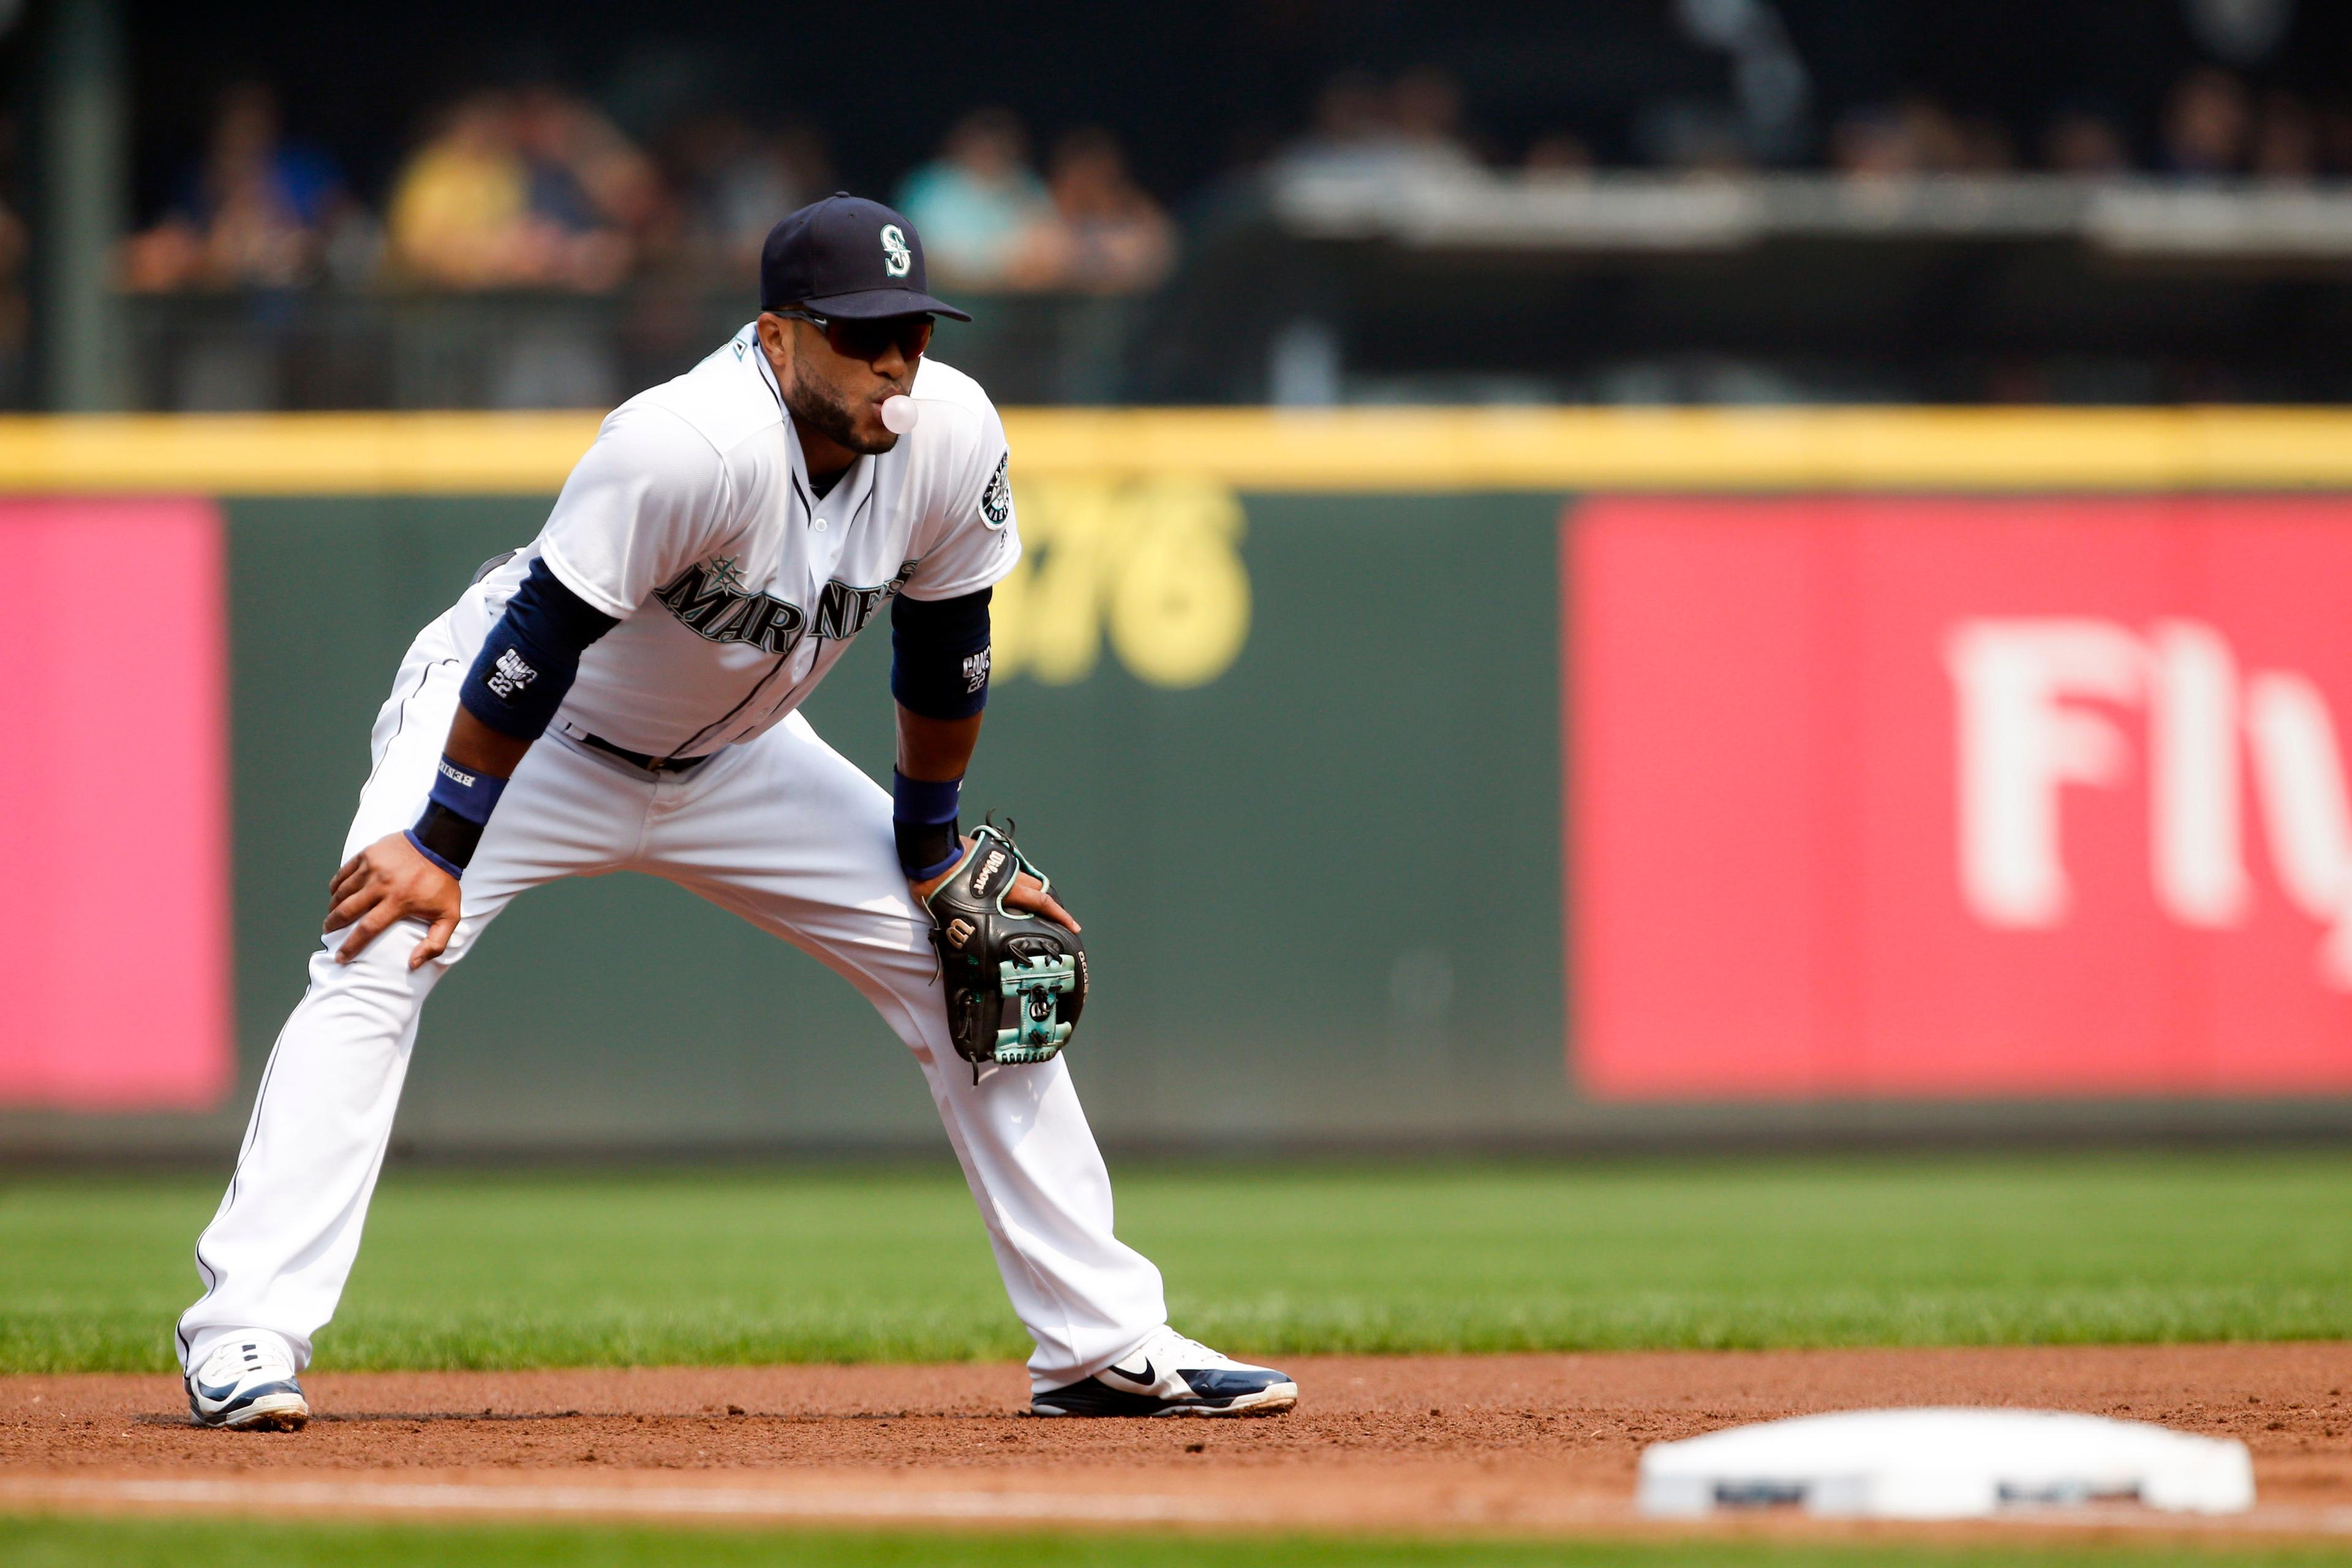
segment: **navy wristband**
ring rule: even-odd
[[[961,780],[934,781],[910,779],[894,767],[893,783],[894,819],[912,824],[936,824],[954,821],[958,817]]]
[[[479,826],[486,825],[507,784],[507,779],[455,765],[446,753],[437,762],[435,780],[427,799],[440,805],[457,816]]]
[[[462,879],[464,867],[446,858],[421,837],[416,828],[405,829],[403,837],[428,861],[445,873],[457,879]]]
[[[961,780],[930,781],[911,779],[893,768],[894,831],[902,868],[910,880],[922,881],[952,867],[963,853],[957,822]]]
[[[436,866],[453,877],[460,879],[478,845],[483,830],[507,783],[506,779],[457,766],[445,754],[437,761],[436,778],[425,806],[416,824],[405,833],[410,842]]]

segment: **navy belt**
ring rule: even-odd
[[[707,762],[712,753],[691,757],[657,757],[623,747],[589,733],[581,732],[573,737],[583,743],[630,763],[646,772],[680,773],[688,772]]]

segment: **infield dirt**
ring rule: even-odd
[[[2067,1408],[2242,1438],[2254,1452],[2261,1504],[2252,1522],[2301,1534],[2352,1532],[2352,1344],[2296,1344],[1291,1359],[1304,1397],[1292,1415],[1247,1420],[1045,1421],[1025,1416],[1025,1374],[1007,1364],[604,1369],[486,1373],[318,1373],[305,1380],[318,1415],[299,1436],[192,1429],[173,1378],[128,1375],[20,1376],[0,1380],[0,1505],[79,1509],[194,1508],[340,1513],[567,1515],[995,1521],[1570,1533],[1629,1524],[1636,1458],[1646,1444],[1783,1415],[1872,1405],[1962,1404]]]

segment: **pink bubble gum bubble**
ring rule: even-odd
[[[913,431],[919,423],[919,408],[912,398],[904,395],[895,395],[883,401],[880,409],[880,418],[886,428],[898,435],[904,436]]]

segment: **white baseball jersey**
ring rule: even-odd
[[[655,756],[697,757],[760,734],[798,707],[857,634],[900,593],[929,601],[972,593],[1003,578],[1020,556],[1003,424],[979,384],[952,367],[926,357],[912,385],[920,420],[888,453],[861,458],[818,497],[753,324],[688,373],[635,396],[607,417],[533,542],[468,591],[451,615],[461,645],[478,648],[537,558],[565,587],[622,623],[587,649],[553,726]]]

